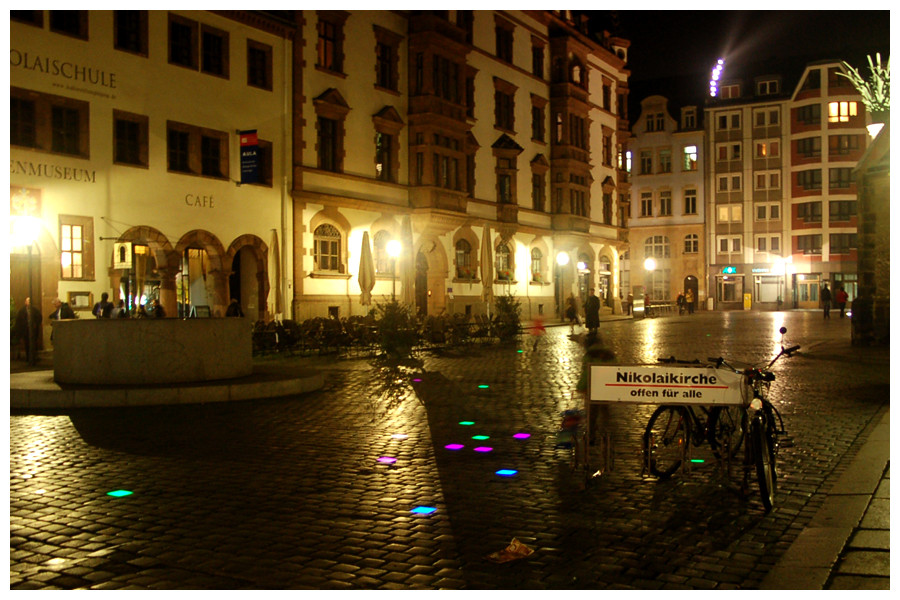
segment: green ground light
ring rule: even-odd
[[[133,492],[126,490],[115,490],[107,493],[108,496],[117,497],[115,498],[128,496],[133,494]]]

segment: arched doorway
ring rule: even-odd
[[[420,250],[416,256],[415,294],[416,312],[419,316],[424,316],[428,314],[428,261],[426,256]]]
[[[259,290],[260,286],[260,277],[259,262],[253,248],[245,246],[235,253],[232,264],[232,269],[229,279],[229,299],[237,299],[246,317],[254,322],[260,319],[262,309]]]

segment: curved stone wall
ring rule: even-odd
[[[144,385],[209,381],[242,377],[253,374],[251,325],[246,318],[173,319],[86,319],[53,321],[54,378],[57,383],[96,385]]]

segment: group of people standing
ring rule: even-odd
[[[832,292],[826,283],[824,285],[820,295],[823,306],[824,316],[825,319],[830,319],[830,312],[833,298],[835,304],[839,310],[840,318],[844,318],[846,307],[849,297],[842,284],[839,286],[832,297]]]
[[[692,289],[688,289],[685,293],[681,293],[677,296],[676,301],[680,315],[686,312],[689,314],[693,314],[694,310],[694,294]]]
[[[584,304],[584,325],[589,333],[595,333],[599,325],[600,319],[599,317],[601,304],[600,299],[596,296],[594,288],[590,288],[588,296]],[[574,333],[576,324],[581,324],[581,320],[578,312],[576,300],[572,293],[566,300],[566,306],[565,315],[570,324],[571,333]]]

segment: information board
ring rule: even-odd
[[[656,404],[729,405],[742,405],[750,399],[744,387],[742,375],[723,369],[716,369],[710,366],[682,367],[660,366],[596,365],[590,367],[590,402],[601,402]]]

